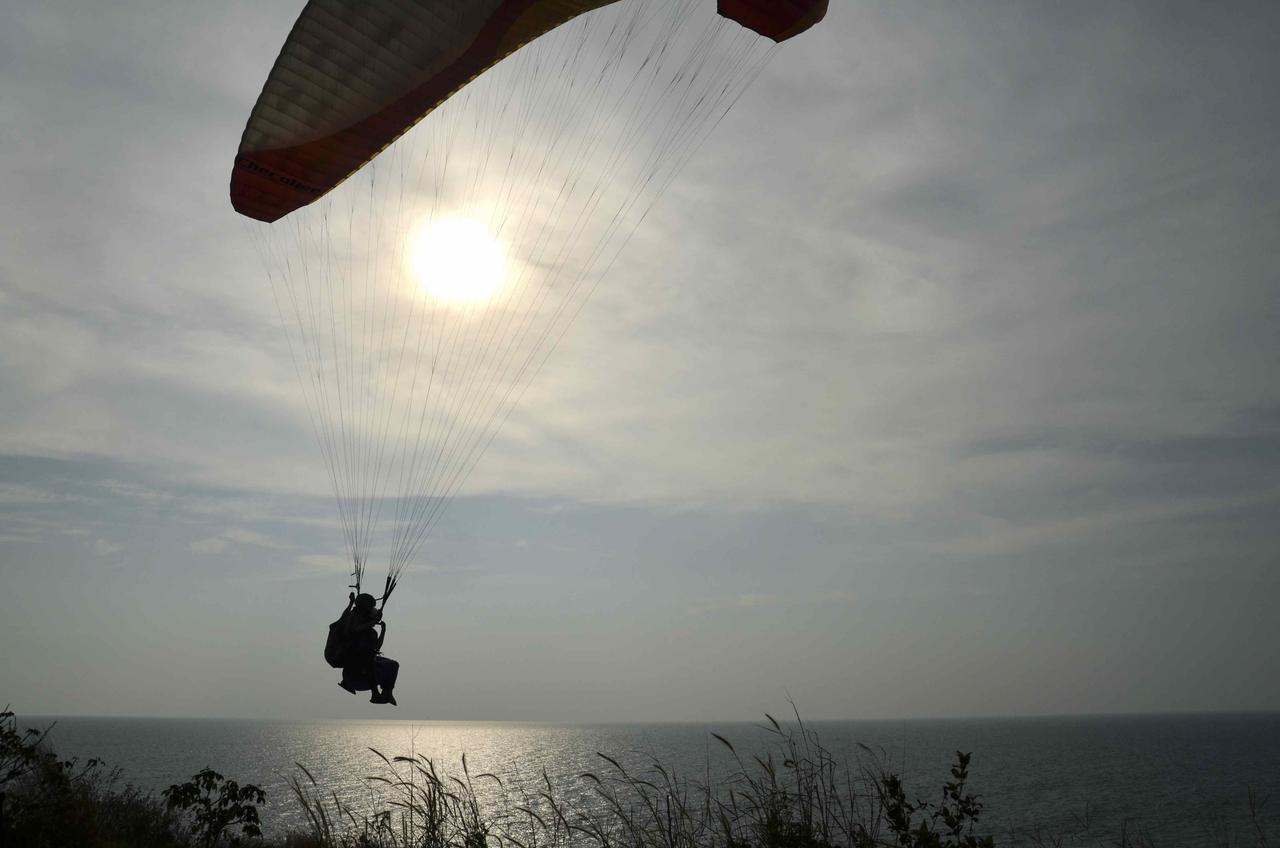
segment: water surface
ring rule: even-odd
[[[1126,820],[1166,846],[1221,844],[1224,833],[1245,834],[1248,788],[1271,798],[1264,820],[1274,836],[1280,834],[1280,714],[1228,715],[823,722],[809,725],[838,758],[856,759],[860,743],[879,751],[906,777],[913,796],[935,798],[956,750],[972,751],[971,786],[988,805],[984,821],[995,832],[1036,824],[1057,832],[1075,830],[1087,813],[1091,832],[1109,843]],[[472,772],[492,771],[514,786],[534,786],[545,771],[565,796],[590,804],[589,786],[577,775],[607,768],[596,752],[610,753],[631,767],[643,768],[652,756],[696,780],[728,772],[734,764],[729,752],[711,736],[712,731],[730,739],[741,754],[769,749],[770,735],[752,724],[571,724],[385,721],[300,721],[60,718],[50,738],[63,755],[100,757],[122,769],[125,780],[156,792],[208,766],[238,781],[258,783],[267,791],[266,830],[276,833],[303,823],[287,785],[300,762],[321,782],[358,801],[363,796],[361,777],[383,770],[371,747],[389,755],[417,753],[431,757],[442,769],[460,773],[463,753]],[[42,726],[53,719],[23,718],[22,726]]]

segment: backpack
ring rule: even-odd
[[[324,650],[324,658],[329,665],[334,668],[342,668],[346,658],[348,643],[347,628],[350,611],[344,613],[338,620],[330,624]]]

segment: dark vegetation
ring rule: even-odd
[[[761,755],[740,756],[730,741],[713,734],[734,756],[737,768],[724,780],[690,779],[654,760],[637,770],[602,752],[599,770],[579,775],[586,792],[570,802],[545,772],[533,787],[511,787],[493,774],[471,774],[464,756],[459,774],[445,774],[426,757],[388,757],[374,750],[383,771],[366,779],[371,793],[356,805],[317,782],[301,763],[292,782],[293,798],[307,821],[306,830],[271,840],[261,838],[258,808],[267,800],[259,787],[239,784],[207,768],[156,796],[121,784],[120,773],[95,760],[60,760],[47,744],[48,729],[19,731],[15,715],[5,709],[0,722],[0,848],[125,848],[237,848],[753,848],[989,848],[1006,845],[1152,848],[1147,836],[1124,829],[1103,838],[1091,834],[1086,820],[1074,833],[1050,835],[1035,830],[998,836],[982,830],[983,801],[967,790],[971,754],[958,752],[949,779],[932,799],[917,798],[870,748],[857,768],[837,761],[799,720],[793,729],[769,718],[774,750]],[[1262,802],[1250,795],[1253,831],[1241,840],[1228,833],[1205,845],[1268,847],[1260,816]]]

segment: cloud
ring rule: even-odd
[[[219,537],[210,537],[199,541],[191,542],[188,547],[191,552],[199,554],[215,554],[223,552],[230,544],[227,539]]]
[[[280,550],[292,549],[294,545],[284,542],[262,533],[241,528],[232,528],[222,534],[224,539],[239,543]]]
[[[308,570],[346,574],[351,571],[351,559],[342,556],[327,554],[305,554],[297,557],[296,562]]]
[[[1269,343],[1251,305],[1263,294],[1265,251],[1247,222],[1257,202],[1243,179],[1266,167],[1257,138],[1231,130],[1240,157],[1202,155],[1230,122],[1180,124],[1175,98],[1213,99],[1184,72],[1132,74],[1134,54],[1149,68],[1176,68],[1174,45],[1150,38],[1130,11],[1079,11],[1048,32],[1032,20],[1012,23],[1022,36],[992,52],[971,49],[975,23],[942,11],[922,30],[915,14],[835,12],[805,50],[782,54],[653,213],[464,488],[464,493],[516,493],[587,501],[752,507],[785,500],[892,511],[931,496],[935,470],[1006,421],[1130,431],[1151,427],[1213,430],[1205,414],[1276,396],[1259,364]],[[98,34],[72,28],[61,36],[123,65],[96,85],[120,87],[121,114],[104,116],[99,141],[131,150],[138,117],[159,109],[174,126],[108,168],[75,150],[23,160],[77,187],[89,180],[56,164],[92,162],[103,186],[74,196],[90,239],[70,250],[30,252],[43,240],[64,237],[62,215],[36,214],[49,231],[11,220],[14,251],[0,270],[9,298],[0,326],[0,355],[7,363],[0,443],[32,454],[109,456],[155,468],[174,479],[265,493],[325,495],[329,486],[267,289],[219,190],[243,109],[257,92],[252,73],[183,72],[212,98],[209,113],[174,110],[172,83],[135,67]],[[242,29],[231,10],[205,10],[202,20],[161,48],[213,61],[218,33]],[[189,164],[179,200],[137,177],[178,156]],[[67,85],[63,68],[36,60],[24,65],[24,92]],[[131,244],[104,238],[100,218],[130,197]],[[288,29],[283,17],[263,25],[246,48],[274,57],[271,28]],[[1202,71],[1219,83],[1241,72],[1215,51]],[[1196,341],[1151,330],[1197,314]],[[33,114],[60,107],[26,93],[16,107]],[[1233,265],[1227,283],[1199,284],[1220,260]],[[33,32],[48,32],[57,12],[22,16]],[[1261,135],[1275,129],[1269,110],[1248,117]],[[1213,398],[1193,399],[1224,368],[1236,379],[1214,382]],[[122,43],[133,43],[134,29],[111,21]],[[1153,137],[1167,141],[1158,158],[1144,155]],[[34,181],[30,204],[53,204]],[[1235,237],[1202,222],[1238,223]],[[131,59],[150,69],[160,55]],[[1087,75],[1073,58],[1088,52]],[[1143,380],[1141,401],[1127,388]]]
[[[565,599],[604,585],[647,618],[720,615],[746,636],[801,637],[762,630],[780,607],[803,609],[804,639],[844,649],[864,632],[805,587],[893,620],[947,623],[954,597],[1007,600],[980,620],[1009,645],[1047,628],[1044,598],[1112,657],[1141,657],[1125,622],[1142,622],[1155,645],[1195,632],[1221,656],[1264,659],[1267,619],[1238,613],[1265,600],[1278,551],[1274,517],[1280,466],[1280,336],[1276,332],[1275,226],[1280,177],[1275,6],[1227,16],[1187,3],[1162,16],[1139,4],[1040,4],[1013,15],[994,5],[834,4],[828,21],[778,55],[652,212],[461,490],[430,548],[442,592],[471,581]],[[0,175],[0,575],[50,584],[50,599],[83,585],[82,560],[125,553],[184,587],[276,578],[328,586],[350,570],[328,476],[258,256],[226,199],[226,176],[248,110],[295,11],[262,4],[113,3],[110,14],[88,14],[72,0],[27,4],[0,31],[0,126],[8,128]],[[1116,596],[1121,571],[1151,580],[1148,591]],[[1219,688],[1179,659],[1169,678]],[[1186,581],[1178,591],[1150,576],[1160,568]],[[465,597],[478,608],[507,600],[493,592]],[[385,500],[381,545],[398,504]],[[580,530],[576,559],[562,537]],[[1147,681],[1149,666],[1124,669]]]
[[[274,550],[289,550],[295,548],[295,545],[266,534],[242,528],[229,528],[219,535],[191,542],[188,547],[193,553],[204,554],[213,554],[222,553],[234,544],[247,545]]]
[[[778,605],[781,599],[777,595],[758,593],[748,593],[710,601],[691,608],[690,613],[694,615],[702,615],[710,613],[735,610],[753,610]]]
[[[104,557],[110,556],[124,551],[124,546],[99,538],[93,544],[91,549],[95,556]]]
[[[0,482],[0,505],[28,505],[46,503],[57,499],[57,495],[51,492],[20,484]]]

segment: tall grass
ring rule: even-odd
[[[762,753],[741,753],[727,737],[711,734],[730,755],[733,766],[727,774],[684,775],[654,757],[638,766],[601,751],[596,769],[576,775],[586,794],[544,773],[529,787],[512,786],[493,774],[472,774],[464,756],[459,775],[447,774],[424,756],[389,757],[370,748],[382,771],[365,779],[372,797],[357,805],[324,788],[301,766],[292,788],[311,825],[308,833],[291,836],[290,848],[978,848],[1020,845],[1049,848],[1160,848],[1150,836],[1129,822],[1116,833],[1100,833],[1085,812],[1070,833],[1053,833],[1034,827],[997,834],[981,829],[983,803],[966,789],[970,756],[959,751],[950,777],[931,800],[920,800],[890,768],[884,753],[862,746],[854,760],[836,757],[799,718],[785,725],[766,715],[770,745]],[[1221,848],[1268,848],[1260,799],[1251,794],[1252,831],[1238,835],[1220,822],[1206,839],[1191,842]]]
[[[853,770],[839,762],[802,723],[792,731],[769,716],[776,749],[760,755],[741,756],[729,739],[713,734],[732,756],[735,766],[729,775],[716,779],[684,775],[653,757],[642,767],[628,767],[619,758],[600,752],[598,769],[577,775],[589,789],[589,802],[566,801],[563,790],[544,772],[532,787],[516,789],[492,773],[472,774],[464,756],[460,775],[445,774],[426,756],[390,757],[372,748],[384,771],[365,779],[377,794],[376,813],[359,813],[356,806],[319,784],[302,764],[290,785],[310,824],[309,833],[290,844],[318,848],[445,848],[598,846],[602,848],[785,848],[880,845],[885,806],[880,773],[864,768]]]

